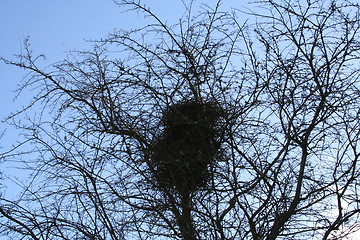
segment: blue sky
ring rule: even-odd
[[[46,55],[46,64],[50,64],[63,59],[66,51],[91,49],[89,44],[84,40],[97,39],[105,36],[114,29],[129,29],[146,23],[142,15],[135,12],[124,12],[123,9],[115,5],[112,0],[63,0],[59,1],[49,0],[0,0],[0,56],[11,58],[12,54],[16,54],[22,52],[22,44],[24,39],[29,35],[32,48],[36,53],[42,53]],[[14,92],[16,85],[26,73],[20,69],[0,63],[0,80],[1,84],[0,93],[1,108],[0,117],[2,119],[17,107],[22,105],[21,100],[13,103]],[[184,10],[181,0],[173,0],[169,1],[161,0],[143,0],[159,17],[171,23],[175,23],[182,15]],[[223,5],[224,9],[229,9],[231,6],[236,7],[240,7],[240,1],[232,0],[227,0]],[[210,5],[216,2],[215,0],[206,1]],[[0,129],[4,129],[2,125]]]
[[[28,35],[30,37],[32,48],[36,53],[43,53],[47,56],[46,65],[64,59],[66,51],[77,49],[90,49],[89,44],[84,40],[94,39],[98,39],[105,36],[115,28],[130,28],[138,23],[144,21],[139,14],[134,13],[124,13],[122,9],[117,6],[110,0],[63,0],[59,1],[39,0],[0,0],[0,56],[11,58],[12,54],[16,54],[22,52],[22,42]],[[11,101],[14,96],[13,90],[25,74],[25,72],[17,68],[0,63],[1,83],[0,94],[1,108],[0,117],[2,118],[13,110],[14,107],[21,105],[21,102],[16,104]],[[153,1],[163,4],[163,9],[171,6],[165,1]],[[161,14],[168,13],[160,8]],[[159,9],[159,4],[154,4]]]

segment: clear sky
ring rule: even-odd
[[[63,0],[59,1],[51,0],[0,0],[0,55],[7,58],[22,51],[22,42],[28,35],[30,37],[32,48],[36,53],[44,53],[47,58],[46,64],[50,64],[64,58],[66,51],[77,49],[79,50],[90,49],[89,44],[84,40],[97,39],[103,37],[116,28],[129,28],[144,20],[135,13],[125,13],[110,0]],[[2,118],[14,109],[15,106],[12,100],[14,93],[12,92],[26,72],[19,69],[0,63],[0,80],[1,84],[0,93],[1,108],[0,117]],[[167,3],[171,1],[151,1],[159,3],[162,2],[164,10],[172,6]],[[159,11],[163,14],[170,11],[163,11],[160,7]]]
[[[91,49],[89,44],[84,40],[98,39],[105,36],[115,29],[130,29],[145,24],[146,19],[142,18],[141,14],[134,12],[126,12],[114,4],[112,0],[5,0],[0,0],[0,56],[11,58],[13,54],[19,54],[22,50],[22,44],[24,39],[29,35],[32,48],[36,53],[42,53],[46,55],[46,64],[50,64],[63,59],[66,51],[73,50],[86,50]],[[17,107],[22,105],[21,101],[13,102],[12,100],[15,95],[13,91],[26,72],[20,69],[0,63],[0,81],[1,85],[0,92],[0,100],[1,104],[0,119],[2,119]],[[175,23],[182,15],[184,11],[183,5],[181,0],[142,0],[147,5],[161,18],[171,23]],[[241,1],[231,0],[227,0],[223,5],[225,10],[231,7],[240,7]],[[217,1],[214,0],[204,1],[210,5]],[[5,126],[0,126],[1,131]]]

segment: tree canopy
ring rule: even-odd
[[[65,59],[42,69],[39,64],[42,58],[33,52],[27,39],[24,44],[25,52],[13,59],[1,58],[2,62],[22,68],[29,72],[20,89],[35,89],[33,100],[25,106],[6,120],[22,131],[24,140],[0,155],[2,161],[21,161],[24,168],[31,172],[31,178],[16,200],[0,194],[0,233],[12,239],[233,239],[340,239],[359,229],[360,198],[359,192],[360,91],[359,87],[360,67],[360,9],[358,4],[347,1],[325,1],[262,0],[252,3],[248,9],[235,9],[231,12],[222,11],[220,0],[215,6],[202,5],[201,11],[194,13],[191,8],[192,1],[186,4],[188,10],[176,25],[168,25],[140,1],[125,0],[114,2],[122,8],[142,13],[150,20],[141,28],[128,31],[118,30],[93,43],[93,49],[73,52]],[[248,22],[239,22],[238,14],[248,14]]]

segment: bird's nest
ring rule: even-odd
[[[157,185],[161,189],[165,189],[169,191],[174,191],[183,196],[191,193],[208,182],[210,175],[209,168],[214,161],[219,157],[219,152],[221,145],[222,128],[219,127],[221,118],[224,114],[220,107],[212,103],[202,103],[191,101],[176,104],[171,106],[164,112],[162,120],[163,132],[159,137],[155,139],[151,147],[151,154],[150,163],[153,170]]]

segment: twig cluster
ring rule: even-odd
[[[164,128],[162,135],[153,142],[152,151],[151,163],[156,171],[155,175],[159,187],[176,192],[182,196],[186,196],[208,182],[209,176],[209,167],[216,159],[218,155],[221,143],[219,138],[220,134],[217,127],[222,112],[220,108],[211,103],[203,103],[192,101],[172,105],[164,114],[162,121]]]

